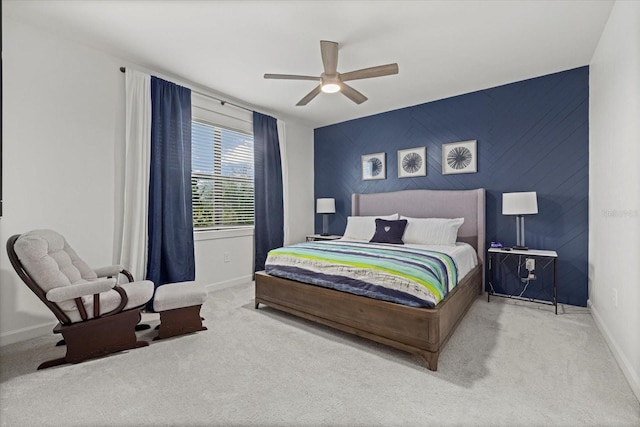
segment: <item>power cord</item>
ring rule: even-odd
[[[521,292],[518,296],[518,297],[522,297],[526,291],[529,285],[530,281],[530,275],[531,271],[527,269],[527,276],[522,278],[521,274],[522,260],[522,255],[518,255],[518,276],[520,280],[524,285],[524,286]]]

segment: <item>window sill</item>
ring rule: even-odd
[[[253,227],[248,227],[244,228],[219,229],[203,230],[198,230],[194,231],[194,240],[197,241],[213,240],[220,239],[233,238],[249,236],[253,236],[254,232]]]

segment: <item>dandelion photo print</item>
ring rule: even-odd
[[[443,144],[442,147],[442,174],[448,174],[473,173],[477,172],[477,141],[475,140]]]
[[[398,159],[398,177],[400,178],[422,176],[426,175],[426,147],[419,147],[417,148],[405,149],[397,151]]]

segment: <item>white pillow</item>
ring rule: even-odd
[[[398,213],[385,216],[348,216],[346,228],[343,237],[346,240],[364,240],[369,241],[374,236],[376,227],[375,224],[375,219],[379,218],[386,220],[397,220],[399,215]]]
[[[464,218],[446,219],[448,218],[413,218],[401,216],[400,219],[406,219],[408,222],[403,237],[404,244],[442,245],[453,246],[456,244],[458,230],[464,221]]]

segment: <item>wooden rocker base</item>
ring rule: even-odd
[[[171,337],[207,330],[202,324],[202,320],[200,314],[201,305],[184,307],[160,312],[160,322],[158,334],[154,341]]]
[[[141,309],[126,311],[110,316],[67,325],[58,324],[52,332],[62,334],[67,348],[65,357],[44,362],[38,366],[38,370],[69,363],[79,363],[87,360],[101,357],[121,351],[147,346],[148,342],[136,340],[135,329],[140,317]]]

